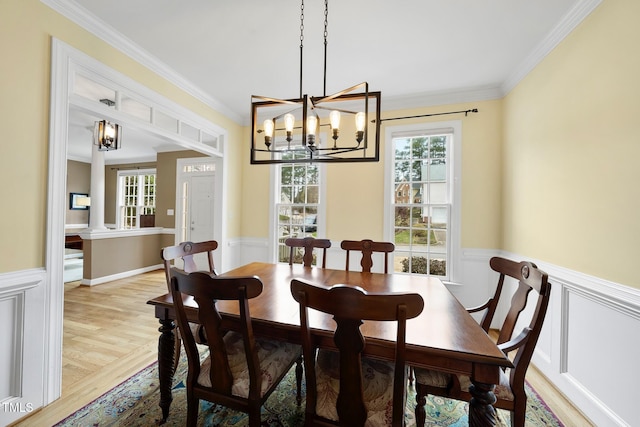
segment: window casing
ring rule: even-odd
[[[126,171],[118,171],[118,184],[117,223],[119,229],[134,229],[140,227],[140,215],[155,215],[156,203],[156,169],[144,169],[146,170]]]
[[[275,177],[272,195],[274,218],[273,244],[276,262],[289,262],[289,249],[284,242],[289,237],[301,238],[309,236],[314,237],[322,236],[324,232],[324,203],[322,178],[324,167],[318,163],[288,164],[288,163],[274,165],[273,169]],[[302,252],[294,253],[294,262],[301,262]],[[314,255],[314,265],[317,260]]]
[[[460,122],[447,122],[447,126],[437,123],[387,128],[388,154],[387,181],[390,190],[386,192],[388,239],[396,245],[394,256],[394,273],[433,275],[445,280],[453,280],[457,275],[455,271],[455,253],[459,252],[459,180],[454,173],[460,167],[454,162],[459,154]]]

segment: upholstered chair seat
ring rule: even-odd
[[[452,387],[458,387],[458,385],[454,385],[453,381],[455,381],[454,376],[450,374],[427,369],[415,368],[414,373],[417,383],[429,387],[442,388],[442,392],[437,394],[441,396],[446,396],[449,394],[446,390]],[[500,371],[500,383],[495,386],[494,393],[497,399],[509,401],[514,401],[514,395],[508,380],[509,369],[506,372]],[[456,375],[460,390],[468,390],[472,383],[470,377],[466,375]]]
[[[282,376],[288,371],[291,366],[300,356],[300,346],[279,341],[278,342],[256,337],[255,342],[262,380],[260,397],[273,387]],[[248,398],[250,381],[242,334],[234,332],[227,332],[224,339],[229,365],[233,379],[232,394],[239,397]],[[210,371],[211,363],[210,356],[202,362],[200,373],[197,380],[198,384],[207,387],[211,387]]]
[[[365,406],[367,410],[367,419],[364,426],[371,427],[386,427],[392,425],[394,364],[395,363],[363,358],[362,363],[363,390]],[[327,350],[319,350],[316,362],[316,376],[318,393],[319,398],[316,405],[316,414],[332,421],[339,421],[336,407],[339,391],[339,353]]]

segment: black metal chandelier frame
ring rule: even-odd
[[[251,164],[338,162],[378,162],[380,157],[380,129],[381,91],[369,91],[368,83],[364,82],[327,96],[326,91],[328,0],[325,0],[324,45],[324,94],[320,98],[303,94],[303,51],[304,29],[304,0],[301,1],[300,69],[300,98],[290,99],[281,99],[252,95],[252,108]],[[354,138],[344,137],[331,117],[327,120],[328,116],[337,115],[339,121],[340,113],[355,118]],[[321,127],[329,127],[332,142],[322,140],[320,132]],[[258,123],[264,118],[263,127]],[[291,124],[294,116],[296,125]]]

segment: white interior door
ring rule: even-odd
[[[210,240],[214,238],[214,195],[215,177],[213,173],[209,175],[204,175],[192,176],[190,179],[190,186],[191,190],[189,200],[189,218],[190,222],[189,233],[189,240],[194,242],[201,241]]]
[[[196,242],[210,240],[215,240],[215,212],[216,200],[215,187],[216,183],[215,166],[211,159],[196,158],[198,159],[183,159],[179,162],[177,182],[177,198],[176,243],[187,241]],[[209,265],[205,255],[195,258],[198,269],[207,270]],[[219,261],[215,261],[217,266]],[[179,261],[177,265],[181,267]]]

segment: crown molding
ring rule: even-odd
[[[239,124],[242,122],[242,117],[216,99],[212,97],[174,70],[113,28],[104,22],[97,19],[73,0],[41,0],[41,2],[97,37],[167,80],[185,92]]]
[[[513,89],[562,41],[604,0],[580,0],[574,6],[563,18],[549,34],[536,47],[525,59],[505,80],[501,86],[501,90],[504,97]]]
[[[382,96],[382,107],[381,111],[390,111],[423,107],[428,107],[441,105],[454,104],[500,99],[503,95],[499,86],[494,86],[490,87],[484,87],[470,88],[448,91],[442,91],[421,93],[399,96]]]
[[[498,99],[503,98],[541,62],[557,45],[581,23],[603,0],[579,0],[548,35],[502,83],[495,86],[423,93],[391,97],[383,97],[382,111],[387,111]],[[124,36],[107,24],[98,20],[73,0],[40,0],[45,4],[81,27],[169,81],[182,90],[241,125],[247,125],[249,119],[238,114],[208,94],[161,61]]]

